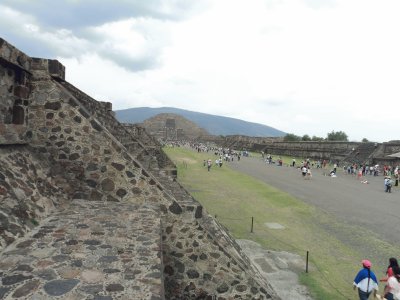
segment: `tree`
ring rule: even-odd
[[[348,137],[346,133],[342,131],[337,131],[339,132],[332,131],[332,132],[327,134],[327,140],[330,141],[348,141]]]
[[[300,141],[301,139],[301,137],[291,133],[289,133],[285,135],[283,140],[286,141]]]
[[[364,138],[363,137],[362,142],[368,142],[370,141],[366,138]]]
[[[300,139],[303,141],[311,141],[311,139],[309,135],[308,134],[304,134],[306,135],[302,135],[304,136]]]
[[[325,139],[323,137],[319,137],[314,135],[312,138],[312,141],[322,141]]]

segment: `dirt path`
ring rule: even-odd
[[[369,182],[368,184],[362,183],[353,176],[344,174],[342,169],[338,169],[338,177],[334,178],[322,175],[329,170],[313,169],[313,176],[311,180],[304,180],[299,170],[295,168],[285,166],[281,167],[264,163],[260,158],[242,158],[240,162],[236,161],[229,163],[232,168],[261,180],[272,186],[284,191],[305,202],[313,205],[333,215],[338,219],[352,225],[362,226],[371,231],[379,235],[381,239],[390,242],[397,241],[400,234],[400,189],[396,187],[392,187],[392,194],[384,193],[383,176],[366,176],[365,179]]]

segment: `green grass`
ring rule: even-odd
[[[178,168],[178,180],[206,209],[209,213],[217,218],[229,231],[236,239],[249,239],[259,243],[266,249],[296,253],[305,258],[307,250],[310,254],[310,263],[309,273],[299,269],[300,281],[308,287],[315,299],[333,300],[342,299],[357,299],[356,295],[352,288],[352,282],[359,267],[359,263],[363,257],[363,252],[350,246],[359,243],[361,248],[367,244],[376,253],[392,256],[391,252],[392,246],[379,240],[373,233],[367,232],[360,234],[358,229],[339,222],[331,216],[318,210],[314,207],[306,204],[285,193],[251,177],[230,169],[226,163],[220,168],[214,165],[209,173],[203,165],[203,160],[210,158],[214,163],[215,157],[212,153],[199,153],[183,148],[164,148],[169,157],[175,162]],[[278,223],[285,226],[284,230],[269,229],[264,223]],[[254,217],[254,232],[250,233],[251,221]],[[338,231],[345,241],[336,238]],[[352,243],[345,243],[347,238]]]

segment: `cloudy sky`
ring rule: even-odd
[[[400,1],[394,0],[109,0],[0,0],[0,36],[30,56],[57,59],[66,66],[66,79],[77,87],[98,100],[113,102],[114,110],[135,107],[173,107],[236,118],[268,125],[290,133],[324,137],[333,130],[346,132],[351,140],[358,141],[364,138],[381,142],[400,138],[399,104],[400,94]]]

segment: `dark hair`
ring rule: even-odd
[[[392,267],[393,273],[393,274],[399,283],[400,281],[400,267],[398,266],[394,266]]]
[[[398,267],[399,265],[397,259],[393,257],[389,258],[389,264],[388,268],[391,267],[392,267],[392,268],[396,266]]]

